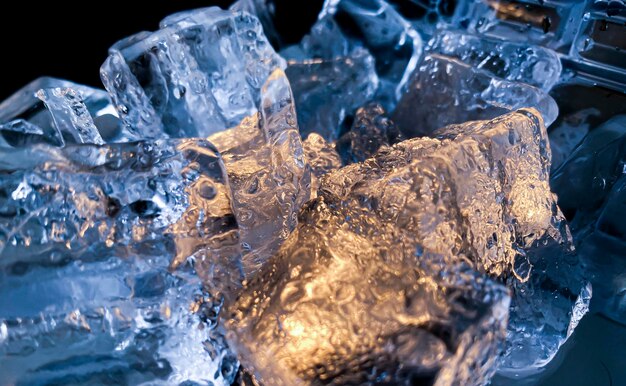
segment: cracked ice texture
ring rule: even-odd
[[[103,144],[103,138],[108,140],[119,136],[119,124],[109,98],[105,91],[59,79],[47,77],[37,79],[20,89],[0,105],[0,130],[3,147],[22,147],[37,143],[45,143],[61,147],[66,144],[77,144],[84,143]]]
[[[518,82],[513,82],[494,77],[487,72],[473,67],[454,58],[438,54],[429,54],[414,74],[408,91],[403,95],[393,115],[394,120],[407,136],[427,135],[446,125],[481,119],[490,119],[519,108],[532,107],[538,110],[548,126],[555,120],[558,114],[558,107],[554,99],[540,89]],[[430,92],[437,89],[436,93]]]
[[[236,125],[245,117],[257,112],[260,88],[274,69],[285,67],[284,60],[276,54],[263,33],[260,22],[254,17],[242,12],[229,12],[213,7],[171,15],[161,22],[161,28],[153,33],[143,32],[116,43],[110,50],[108,58],[102,66],[101,74],[104,85],[111,95],[121,118],[137,139],[169,137],[204,137]]]
[[[513,289],[511,323],[507,331],[506,355],[498,365],[501,373],[535,371],[550,360],[586,311],[591,293],[575,270],[579,269],[577,260],[559,249],[568,247],[570,234],[548,185],[549,149],[545,128],[537,110],[522,110],[488,121],[471,122],[438,130],[436,138],[412,139],[381,150],[374,157],[323,176],[318,198],[301,213],[302,223],[280,251],[243,292],[232,314],[237,318],[229,327],[235,350],[260,379],[283,384],[314,383],[321,378],[332,384],[363,381],[384,374],[368,373],[371,369],[402,368],[407,372],[388,372],[385,379],[400,383],[416,375],[442,383],[485,383],[496,367],[492,353],[498,349],[498,326],[503,329],[505,297],[492,296],[502,290],[477,272],[483,272]],[[464,327],[473,333],[491,329],[492,333],[483,343],[466,338]],[[445,320],[448,327],[446,349],[441,348],[443,337],[438,322]],[[457,319],[456,311],[479,318],[472,321]],[[477,363],[485,365],[468,375],[464,369]],[[435,292],[444,296],[443,302],[434,302]],[[472,353],[465,355],[453,350],[462,347]],[[410,338],[402,336],[406,330],[416,329]],[[403,300],[389,294],[405,293]],[[462,298],[446,298],[453,292]],[[455,307],[457,300],[467,305]],[[457,373],[447,373],[449,365]]]

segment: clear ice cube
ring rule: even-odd
[[[534,86],[548,92],[559,80],[562,69],[561,62],[555,51],[538,46],[500,40],[483,36],[473,35],[462,31],[446,30],[441,30],[428,42],[428,51],[455,58],[475,68],[487,71],[495,76],[506,80],[524,83]]]
[[[285,67],[284,60],[276,54],[264,35],[259,21],[248,13],[224,11],[215,7],[173,14],[162,21],[160,29],[153,33],[144,32],[122,40],[111,47],[108,58],[101,68],[101,76],[104,84],[111,96],[124,123],[133,129],[136,138],[185,137],[204,137],[236,125],[245,117],[255,113],[259,100],[260,88],[274,69]]]
[[[4,215],[0,223],[0,266],[7,269],[30,264],[53,264],[75,259],[99,260],[111,256],[123,257],[170,253],[178,263],[192,256],[202,259],[221,257],[223,265],[228,266],[228,258],[233,259],[231,270],[225,273],[234,277],[216,277],[213,284],[218,288],[240,283],[237,252],[239,248],[237,222],[232,210],[231,195],[227,177],[220,157],[210,143],[204,140],[174,140],[97,146],[71,146],[61,149],[43,145],[20,149],[2,150],[0,167],[4,174],[0,207]]]
[[[318,133],[328,140],[332,141],[337,139],[342,122],[356,110],[364,101],[374,97],[379,81],[374,69],[374,59],[365,49],[356,49],[351,56],[328,59],[314,59],[299,61],[289,61],[286,72],[296,97],[296,103],[301,135],[305,137],[311,133]]]
[[[261,89],[261,100],[258,113],[245,118],[239,126],[210,136],[209,140],[216,146],[223,158],[231,185],[234,210],[240,232],[244,261],[243,271],[246,277],[257,269],[273,254],[283,241],[295,227],[297,213],[310,194],[310,170],[306,162],[298,127],[293,96],[287,78],[282,70],[277,69],[269,77],[266,83]]]
[[[21,384],[77,381],[87,383],[136,383],[169,384],[190,381],[229,385],[236,373],[237,361],[212,335],[221,301],[202,293],[200,278],[186,271],[168,272],[172,259],[183,261],[190,257],[199,262],[215,261],[216,269],[206,287],[214,293],[230,293],[241,284],[239,234],[232,207],[227,177],[220,157],[209,142],[198,139],[189,139],[107,145],[78,145],[61,148],[39,145],[21,149],[3,149],[1,157],[2,182],[0,234],[0,331],[0,371],[7,380]]]
[[[22,88],[0,104],[0,130],[4,142],[13,147],[22,147],[29,144],[38,143],[45,143],[58,146],[64,146],[65,144],[88,143],[101,144],[104,140],[113,140],[119,137],[119,122],[114,109],[108,96],[105,91],[77,84],[64,80],[42,76]]]
[[[515,109],[529,107],[537,109],[543,117],[544,122],[548,127],[558,116],[558,106],[552,97],[538,88],[522,83],[509,81],[495,77],[483,70],[475,68],[454,58],[438,54],[429,54],[413,75],[409,89],[403,96],[393,114],[393,119],[408,137],[427,135],[439,128],[451,124],[483,119],[490,119]]]
[[[282,248],[249,284],[229,312],[235,318],[227,322],[229,343],[239,356],[244,367],[262,384],[282,385],[311,384],[404,384],[410,382],[443,385],[485,383],[493,371],[497,354],[503,339],[509,300],[506,289],[483,276],[455,257],[438,255],[423,248],[407,230],[385,221],[377,214],[330,203],[323,196],[309,203],[301,215],[301,223]]]

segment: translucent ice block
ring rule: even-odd
[[[260,380],[280,384],[313,383],[322,378],[333,384],[366,382],[377,377],[388,382],[398,382],[415,377],[445,384],[485,383],[496,368],[504,375],[537,371],[550,361],[589,307],[590,288],[582,277],[578,259],[570,254],[570,234],[548,185],[549,146],[544,125],[536,110],[522,110],[488,121],[471,122],[438,130],[435,138],[412,139],[382,149],[372,158],[323,175],[318,197],[300,215],[300,225],[277,254],[242,293],[234,310],[230,339],[243,362]],[[440,314],[440,310],[462,310],[464,316],[480,302],[496,300],[482,291],[497,291],[479,271],[512,289],[510,321],[503,358],[496,359],[497,335],[491,335],[483,342],[469,341],[471,353],[456,361],[458,343],[447,341],[447,350],[432,354],[442,337],[434,320],[445,321],[448,336],[463,338],[462,328],[483,328],[457,319],[455,312]],[[491,331],[499,331],[494,313],[504,305],[484,304],[470,314],[491,320]],[[422,288],[423,283],[444,297],[433,306],[430,289]],[[408,339],[399,339],[398,332],[417,328]],[[460,298],[446,298],[451,284]],[[463,370],[477,361],[483,364],[469,373]],[[463,307],[453,305],[462,298]]]
[[[261,90],[260,112],[244,119],[239,126],[210,136],[209,140],[216,146],[223,158],[232,189],[233,207],[241,235],[241,241],[245,260],[243,269],[246,277],[260,267],[276,250],[294,228],[297,222],[296,215],[300,208],[308,198],[310,193],[310,170],[306,162],[301,139],[299,134],[293,96],[285,73],[278,69],[273,72]]]
[[[142,142],[101,146],[69,146],[63,149],[42,145],[16,150],[3,150],[0,167],[3,172],[0,208],[5,215],[0,222],[0,266],[7,269],[32,264],[55,264],[71,260],[97,260],[112,256],[124,257],[170,253],[177,263],[193,256],[200,260],[222,258],[223,265],[228,266],[229,257],[233,259],[233,266],[228,272],[229,278],[216,277],[213,284],[226,287],[241,280],[237,267],[239,245],[237,223],[232,210],[230,189],[221,159],[211,144],[203,140],[179,140],[175,141]]]
[[[256,18],[246,13],[226,11],[213,7],[171,15],[161,22],[161,29],[153,33],[143,32],[116,43],[110,50],[108,58],[101,68],[102,80],[110,94],[124,123],[135,130],[134,135],[138,138],[185,137],[207,136],[238,124],[245,117],[256,112],[260,88],[273,70],[285,66],[284,60],[277,55],[263,34],[261,25]]]
[[[352,384],[401,384],[410,382],[442,385],[486,383],[494,369],[498,350],[503,338],[509,299],[505,288],[477,273],[459,259],[438,255],[426,250],[410,236],[403,239],[409,232],[385,222],[376,214],[364,216],[347,207],[330,207],[323,196],[311,202],[301,214],[301,224],[279,252],[249,284],[230,313],[235,318],[227,323],[229,342],[242,361],[242,365],[262,383],[275,385]]]
[[[238,365],[236,358],[215,341],[215,329],[220,304],[201,292],[199,279],[190,273],[168,273],[169,256],[160,255],[140,258],[112,258],[94,262],[77,261],[17,267],[1,273],[0,296],[0,369],[3,384],[130,384],[149,383],[155,385],[165,385],[192,382],[229,386],[233,379]]]
[[[541,114],[546,125],[550,125],[558,116],[558,107],[552,97],[539,89],[522,83],[509,81],[492,76],[487,72],[473,67],[458,60],[444,55],[430,54],[424,60],[413,76],[409,89],[403,96],[393,114],[393,119],[407,136],[426,135],[441,127],[451,124],[481,119],[490,119],[515,109],[526,107],[536,108]]]
[[[4,141],[10,146],[20,147],[33,143],[46,143],[62,147],[65,143],[93,143],[98,144],[105,140],[117,140],[120,135],[119,123],[109,98],[105,91],[46,76],[35,80],[22,88],[0,104],[0,129]]]
[[[374,68],[374,59],[365,49],[356,49],[350,57],[343,57],[332,59],[314,59],[299,61],[290,61],[286,73],[292,86],[295,95],[299,122],[301,122],[300,131],[303,137],[311,133],[318,133],[328,140],[332,141],[337,139],[342,122],[356,110],[363,102],[374,97],[379,81]]]
[[[560,60],[555,51],[538,46],[500,40],[483,36],[469,34],[461,31],[447,30],[441,30],[428,42],[428,51],[455,58],[473,67],[487,71],[497,77],[504,79],[528,84],[548,92],[559,80],[562,69]]]

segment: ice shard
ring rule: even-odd
[[[210,136],[209,139],[221,153],[231,184],[234,211],[241,234],[241,240],[244,256],[244,273],[246,277],[257,269],[272,254],[295,227],[297,212],[310,195],[310,170],[306,163],[301,139],[299,134],[293,96],[287,78],[282,70],[277,69],[270,76],[261,90],[260,112],[245,118],[239,126]]]
[[[235,308],[230,337],[245,366],[252,368],[261,380],[289,384],[327,379],[334,384],[368,381],[368,370],[385,368],[407,369],[407,374],[387,372],[389,382],[399,382],[416,374],[434,380],[451,362],[456,375],[446,378],[451,383],[484,383],[495,368],[494,346],[474,346],[464,360],[489,364],[469,375],[461,371],[469,362],[454,362],[455,351],[440,354],[430,367],[414,358],[432,358],[432,352],[423,349],[422,333],[414,332],[413,339],[399,340],[394,330],[399,322],[422,326],[418,320],[433,320],[430,291],[420,287],[425,282],[447,295],[451,278],[464,278],[454,286],[461,297],[475,306],[487,288],[477,289],[469,283],[489,283],[478,271],[512,288],[512,304],[505,354],[498,364],[500,374],[535,372],[554,356],[589,305],[590,289],[581,277],[579,261],[568,253],[570,238],[566,224],[548,187],[549,149],[545,128],[537,110],[520,110],[489,121],[480,121],[447,127],[436,132],[436,138],[418,138],[381,149],[374,157],[323,176],[318,196],[301,215],[301,225],[278,253],[244,291]],[[452,313],[435,317],[454,329],[462,326]],[[432,350],[441,336],[426,323],[429,342]],[[400,273],[429,279],[411,279],[409,285],[396,275]],[[405,307],[395,303],[397,293],[404,293]],[[452,299],[443,299],[440,305],[455,310]],[[495,305],[483,304],[479,308],[489,314]],[[297,360],[300,354],[316,360]],[[544,314],[539,316],[531,310],[541,308]],[[419,304],[417,315],[411,306]],[[451,336],[464,336],[460,330]],[[448,341],[448,349],[457,345]]]
[[[74,90],[70,88],[54,88],[40,90],[35,94],[39,99],[43,101],[46,107],[50,112],[53,120],[56,127],[70,127],[73,129],[68,133],[73,137],[71,142],[79,143],[104,144],[103,140],[95,125],[89,112],[84,104],[80,95]]]
[[[408,91],[403,95],[392,117],[408,138],[420,135],[428,135],[437,129],[446,125],[474,120],[489,119],[519,108],[530,107],[537,109],[548,127],[558,116],[558,107],[552,97],[539,89],[522,83],[509,81],[495,77],[485,71],[473,67],[454,58],[438,54],[431,54],[426,56],[421,65],[414,74]]]
[[[111,95],[124,124],[133,129],[136,138],[189,137],[204,137],[236,125],[245,117],[257,112],[260,88],[274,69],[285,67],[284,60],[276,54],[264,35],[260,23],[255,17],[243,12],[231,12],[212,7],[172,15],[161,22],[161,28],[153,33],[143,32],[118,42],[110,49],[109,56],[101,68],[101,76],[104,84]]]
[[[12,147],[21,147],[34,143],[45,143],[58,146],[67,144],[86,143],[99,144],[103,143],[103,137],[108,140],[116,139],[119,134],[119,123],[109,98],[105,91],[73,83],[68,81],[47,77],[37,79],[25,86],[0,104],[0,131],[5,142]]]
[[[453,30],[440,30],[428,43],[428,51],[455,58],[475,68],[487,71],[497,77],[510,81],[525,83],[548,92],[559,80],[562,69],[561,61],[555,51],[538,46],[500,40]]]

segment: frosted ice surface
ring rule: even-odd
[[[373,58],[365,49],[357,49],[348,57],[342,57],[330,59],[312,59],[300,61],[290,61],[286,71],[295,96],[301,135],[304,137],[311,133],[318,133],[328,140],[332,141],[337,139],[342,122],[356,110],[362,103],[374,97],[379,81],[375,71]]]
[[[401,141],[405,138],[392,120],[388,117],[386,112],[380,104],[376,103],[370,103],[357,110],[353,121],[349,131],[340,138],[337,144],[343,158],[346,163],[361,162],[375,154],[381,147],[391,145]]]
[[[234,210],[241,235],[241,240],[244,256],[244,272],[246,276],[255,271],[277,248],[295,227],[297,212],[310,195],[310,170],[306,163],[302,142],[298,130],[294,101],[287,78],[282,70],[277,69],[269,77],[266,83],[261,89],[260,112],[245,118],[239,126],[210,136],[209,140],[220,150],[229,177],[232,193]]]
[[[124,123],[135,130],[134,134],[139,138],[181,137],[207,136],[238,124],[245,117],[255,113],[259,100],[260,88],[273,70],[285,66],[284,60],[276,54],[264,35],[259,21],[248,13],[226,11],[213,7],[171,15],[161,22],[161,29],[153,33],[144,32],[122,40],[111,47],[108,58],[101,68],[102,80],[110,94]]]
[[[495,359],[503,338],[509,299],[505,288],[486,278],[455,257],[438,255],[422,248],[408,230],[385,221],[379,214],[330,202],[324,195],[309,203],[301,215],[301,223],[282,248],[250,283],[230,312],[235,318],[228,322],[229,340],[245,366],[262,384],[283,385],[310,384],[403,384],[413,381],[441,385],[485,383],[493,371]]]
[[[437,53],[455,58],[473,67],[487,71],[497,77],[511,81],[515,81],[531,85],[548,92],[560,78],[562,66],[559,58],[555,52],[549,49],[524,43],[509,42],[483,36],[474,35],[459,31],[449,30],[441,30],[428,42],[428,51]]]
[[[109,98],[105,91],[54,78],[43,77],[35,80],[22,88],[0,104],[0,128],[3,138],[3,142],[12,147],[20,147],[34,143],[46,143],[62,147],[65,143],[102,143],[103,139],[111,139],[119,135],[119,123]]]
[[[490,119],[515,109],[527,107],[537,108],[548,127],[558,116],[558,106],[552,97],[539,89],[522,83],[509,81],[494,77],[484,70],[477,69],[454,58],[438,54],[429,54],[414,74],[408,91],[403,95],[393,115],[393,119],[407,136],[427,135],[439,128],[450,124],[483,119]]]

